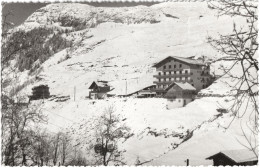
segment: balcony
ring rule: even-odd
[[[161,71],[165,72],[174,71],[182,71],[184,69],[182,68],[173,68],[169,69],[162,69]],[[187,69],[187,68],[186,67],[186,69]]]
[[[170,81],[154,81],[153,83],[158,85],[163,84],[170,84],[174,82],[193,82],[193,80],[191,79],[178,80],[174,80],[174,79]]]
[[[153,75],[153,77],[158,78],[167,78],[182,77],[187,77],[193,75],[192,73],[183,73],[181,74],[174,74],[162,75],[164,74],[158,75]]]
[[[159,84],[170,84],[175,81],[155,81],[152,83]]]

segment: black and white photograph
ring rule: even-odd
[[[258,49],[259,45],[258,32],[258,0],[176,0],[146,1],[142,0],[128,1],[118,0],[68,1],[10,1],[4,0],[1,4],[1,155],[1,166],[9,167],[35,167],[74,166],[187,166],[234,166],[257,167],[259,151],[259,118]]]

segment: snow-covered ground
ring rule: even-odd
[[[80,19],[91,14],[100,14],[99,18],[102,22],[93,27],[73,32],[66,38],[72,38],[72,33],[75,40],[73,50],[65,49],[53,55],[41,65],[43,69],[37,76],[42,79],[29,85],[20,92],[24,94],[30,95],[32,87],[41,84],[47,84],[50,88],[51,95],[62,96],[67,96],[71,99],[64,102],[58,102],[48,99],[41,104],[41,110],[49,117],[49,124],[45,126],[53,132],[64,130],[69,132],[84,152],[86,138],[90,133],[86,132],[91,120],[97,117],[110,105],[114,106],[117,114],[120,114],[126,118],[125,122],[135,135],[120,146],[126,150],[125,155],[128,164],[134,164],[137,158],[142,162],[148,161],[146,165],[185,165],[184,159],[190,159],[190,165],[208,165],[213,163],[204,159],[221,150],[242,148],[240,141],[244,141],[240,134],[240,119],[235,121],[227,131],[221,128],[232,121],[232,115],[228,113],[218,117],[217,108],[228,108],[232,103],[232,97],[228,96],[230,89],[222,80],[228,81],[223,78],[217,80],[208,88],[201,91],[201,94],[217,94],[224,95],[224,97],[205,97],[199,98],[185,107],[170,110],[166,110],[166,100],[158,98],[141,99],[127,98],[113,98],[102,100],[89,100],[85,98],[90,94],[88,88],[93,81],[100,80],[106,80],[114,87],[117,94],[132,92],[152,84],[155,70],[151,67],[154,63],[168,56],[173,55],[183,57],[194,56],[199,57],[204,55],[208,58],[214,59],[220,56],[206,41],[207,36],[215,36],[219,33],[226,34],[232,31],[233,21],[243,24],[244,20],[225,16],[217,17],[215,12],[207,8],[207,2],[183,3],[163,3],[147,7],[121,8],[116,9],[96,8],[81,4],[68,4],[51,4],[29,17],[25,24],[18,27],[27,29],[46,24],[56,27],[64,28],[58,23],[49,24],[47,16],[55,17],[56,11],[62,9],[62,15],[70,15]],[[26,76],[28,72],[23,72],[20,79],[21,83],[32,76]],[[211,71],[220,74],[218,70],[218,64],[212,64]],[[161,21],[157,23],[140,22],[144,19],[149,20],[154,19]],[[112,11],[119,20],[126,19],[119,23],[112,18],[111,13]],[[183,141],[192,131],[192,137],[183,143]],[[71,57],[66,59],[67,50]],[[32,101],[34,105],[41,101]],[[152,131],[160,135],[155,136]],[[77,92],[74,96],[74,87]],[[128,86],[126,91],[126,82]]]
[[[66,102],[58,102],[47,100],[40,110],[49,117],[49,122],[46,128],[53,132],[64,131],[68,133],[74,138],[75,142],[83,152],[87,150],[89,138],[94,135],[89,131],[95,121],[104,111],[108,106],[115,106],[115,114],[119,114],[126,119],[122,122],[130,127],[131,132],[135,134],[119,147],[125,150],[124,157],[128,164],[133,165],[138,157],[141,162],[147,162],[146,165],[185,165],[184,159],[190,159],[190,165],[209,165],[213,162],[204,159],[207,157],[222,150],[233,149],[238,149],[242,148],[241,143],[246,144],[240,128],[241,122],[245,129],[245,125],[249,120],[248,115],[240,119],[235,119],[228,130],[223,129],[230,123],[233,118],[232,114],[229,113],[218,116],[220,114],[216,109],[223,108],[228,108],[232,103],[232,97],[205,97],[197,99],[183,108],[166,110],[166,100],[161,98],[135,99],[137,98],[112,98],[104,100],[70,100]],[[184,140],[192,131],[191,138],[184,142]]]

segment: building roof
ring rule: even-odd
[[[139,78],[135,78],[124,80],[119,80],[108,83],[115,89],[108,94],[120,96],[125,96],[133,94],[148,87],[150,87],[154,86],[153,81],[153,76],[148,74]]]
[[[166,60],[173,59],[179,60],[181,62],[188,63],[186,64],[199,65],[205,65],[202,60],[195,59],[191,59],[194,57],[183,58],[185,57],[173,56],[169,56],[164,59],[154,64],[153,67],[156,67],[166,61]]]
[[[95,85],[99,87],[108,87],[108,85],[106,81],[93,81],[89,88],[90,89],[92,89]]]
[[[165,90],[167,91],[175,85],[179,86],[181,89],[186,90],[191,90],[195,91],[197,89],[188,83],[186,81],[185,83],[181,82],[174,82],[170,84]]]
[[[188,58],[179,57],[175,56],[171,56],[174,58],[181,61],[185,62],[189,64],[200,65],[205,65],[205,62],[204,64],[202,60],[199,60]]]
[[[229,158],[237,163],[241,163],[251,161],[257,161],[258,159],[254,152],[252,150],[246,149],[241,149],[239,150],[228,150],[222,151],[218,153],[207,158],[205,159],[212,159],[218,155],[221,154],[223,154]],[[257,151],[256,151],[257,153],[259,152]]]

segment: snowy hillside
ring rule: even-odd
[[[40,27],[54,29],[45,35],[48,40],[53,34],[59,35],[62,41],[70,42],[70,45],[64,45],[45,57],[38,67],[31,74],[28,68],[16,73],[20,76],[17,86],[27,83],[18,94],[30,96],[32,87],[42,84],[47,84],[50,88],[50,94],[56,97],[45,101],[41,105],[41,110],[49,117],[49,124],[45,126],[54,133],[64,129],[71,135],[82,150],[86,150],[85,142],[90,135],[87,131],[90,121],[97,117],[110,105],[114,106],[117,114],[121,114],[127,119],[123,122],[130,127],[134,135],[121,145],[121,148],[126,150],[125,155],[128,164],[134,164],[137,158],[148,165],[185,165],[184,159],[190,158],[190,165],[208,165],[213,163],[204,159],[208,156],[226,148],[235,149],[243,148],[236,139],[243,141],[239,124],[243,119],[235,121],[229,130],[225,131],[222,127],[227,125],[232,119],[232,114],[220,114],[216,109],[229,107],[232,103],[232,97],[226,96],[231,92],[229,87],[221,80],[228,80],[220,78],[209,87],[201,91],[202,97],[182,108],[166,110],[166,99],[156,98],[145,99],[123,98],[113,98],[102,100],[90,100],[86,98],[89,94],[89,86],[94,81],[101,80],[108,81],[118,94],[125,93],[129,94],[139,89],[152,84],[155,71],[152,67],[153,64],[170,55],[185,57],[193,56],[198,57],[204,56],[213,60],[221,56],[206,42],[206,36],[215,36],[219,33],[226,34],[232,31],[233,21],[243,24],[244,20],[237,18],[231,18],[227,16],[216,17],[216,13],[208,8],[206,2],[180,2],[176,3],[163,3],[154,5],[150,7],[143,6],[115,8],[94,7],[83,4],[51,4],[36,11],[21,25],[17,27],[14,31],[31,31]],[[212,64],[211,71],[220,74],[218,64]],[[69,100],[59,101],[57,97],[65,97]],[[223,97],[209,97],[210,94],[220,95]],[[31,106],[38,104],[41,100],[32,102]],[[35,58],[34,63],[40,58]],[[246,116],[246,122],[250,116]]]
[[[72,4],[52,4],[38,10],[27,19],[24,24],[15,29],[24,29],[28,31],[30,26],[37,27],[41,26],[53,27],[59,31],[65,29],[70,30],[60,35],[72,43],[72,47],[63,48],[53,55],[49,55],[47,60],[40,66],[44,69],[38,76],[43,79],[37,83],[47,83],[51,88],[51,93],[56,94],[70,95],[75,85],[78,90],[83,90],[87,92],[78,92],[78,97],[87,97],[88,87],[93,80],[100,80],[115,81],[118,85],[126,83],[124,79],[140,81],[144,79],[151,81],[146,83],[152,83],[152,74],[154,71],[151,67],[152,64],[170,55],[175,55],[184,57],[193,56],[199,57],[203,55],[213,59],[219,55],[206,42],[206,37],[210,35],[213,36],[219,33],[226,33],[232,31],[232,24],[228,24],[234,20],[226,16],[217,18],[213,12],[207,8],[207,4],[199,2],[187,3],[164,3],[148,7],[138,6],[133,8],[97,8],[86,5],[78,4],[73,4],[73,8],[68,7]],[[73,23],[69,26],[56,19],[60,17],[68,19],[66,16],[75,17],[79,19],[71,19],[81,22],[76,24],[92,24],[92,21],[86,21],[91,12],[97,13],[98,19],[106,20],[105,22],[101,21],[95,27],[86,25],[82,30],[73,29]],[[123,13],[121,18],[132,17],[134,21],[130,23],[118,22],[109,19],[115,16],[105,15],[106,11],[110,14],[113,12],[119,14]],[[148,20],[152,18],[158,19],[158,23],[148,23],[144,20],[140,21],[137,20],[144,17]],[[211,68],[217,72],[217,67]],[[65,57],[68,53],[69,59]],[[63,12],[54,12],[59,10]],[[121,12],[126,10],[130,12]],[[69,81],[78,81],[72,83]],[[148,13],[146,16],[143,12]],[[25,81],[21,78],[21,82]]]

